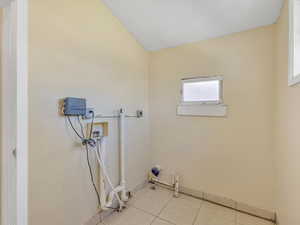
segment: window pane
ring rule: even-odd
[[[294,25],[295,39],[294,56],[294,74],[292,75],[296,76],[300,74],[300,0],[295,0],[294,10]]]
[[[208,81],[188,82],[184,83],[183,90],[183,101],[187,102],[206,101],[219,101],[219,87],[220,81],[218,80],[211,80],[213,81]]]

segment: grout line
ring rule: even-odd
[[[182,194],[188,196],[190,196],[196,199],[202,200],[200,207],[197,209],[197,213],[193,221],[192,225],[196,225],[196,222],[202,208],[203,208],[204,202],[209,202],[215,205],[218,205],[232,210],[235,211],[235,221],[234,219],[235,225],[238,225],[238,213],[236,212],[240,212],[255,217],[265,220],[273,222],[273,221],[245,212],[238,210],[236,206],[237,203],[235,203],[235,208],[230,207],[204,198],[204,196],[202,197],[200,197],[183,192],[179,192]],[[126,208],[132,207],[145,213],[149,215],[153,216],[153,218],[150,223],[149,225],[153,225],[156,220],[158,219],[169,223],[173,225],[177,225],[175,223],[166,219],[160,217],[160,216],[164,209],[168,208],[167,207],[174,198],[174,196],[171,196],[170,198],[159,211],[158,214],[154,214],[147,211],[141,208],[135,206],[134,203],[132,205],[128,205],[128,207]],[[102,223],[102,224],[107,225],[109,225],[103,222]],[[145,195],[141,195],[140,198],[141,198]],[[148,189],[147,185],[146,187],[143,187]],[[148,190],[144,193],[146,193],[150,190]]]
[[[276,217],[274,219],[267,217],[260,216],[255,214],[250,213],[252,212],[243,211],[238,209],[237,206],[239,202],[236,201],[231,199],[227,198],[226,199],[230,200],[234,202],[234,208],[224,204],[212,201],[206,198],[205,197],[205,192],[201,191],[198,191],[202,193],[201,196],[201,197],[196,194],[192,194],[188,192],[188,190],[183,191],[185,190],[180,189],[179,192],[179,193],[184,194],[188,196],[195,197],[193,198],[199,199],[210,202],[214,204],[218,205],[231,209],[235,210],[238,212],[244,213],[261,219],[264,220],[271,222],[275,224],[276,224]],[[163,188],[165,188],[171,190],[173,190],[168,187],[160,184],[156,184]],[[214,195],[214,196],[222,198],[224,198],[225,197],[222,197]],[[256,208],[258,209],[260,208],[254,207],[252,208]],[[272,213],[271,211],[270,213]],[[276,214],[274,215],[276,216]]]
[[[149,225],[152,225],[156,219],[164,220],[165,221],[174,225],[177,225],[173,223],[164,219],[160,218],[159,216],[164,209],[166,208],[169,203],[173,198],[173,195],[172,197],[170,192],[170,197],[171,195],[170,199],[169,199],[158,213],[157,215],[147,211],[134,205],[135,204],[130,205],[130,206],[143,212],[149,215],[153,216],[153,219]],[[147,193],[149,190],[146,191],[146,192]],[[144,196],[140,196],[140,198],[142,197]],[[147,188],[148,190],[148,187],[144,187]]]
[[[238,212],[246,214],[260,219],[274,223],[274,221],[270,219],[266,218],[256,215],[243,211],[236,209],[238,208],[233,208],[229,206],[224,205],[220,203],[212,201],[213,200],[209,200],[203,197],[202,198],[194,195],[189,194],[184,192],[179,192],[182,194],[190,196],[195,198],[198,199],[208,202],[212,203],[213,204],[221,206],[235,211]]]
[[[196,216],[193,221],[192,225],[195,225],[196,222],[201,210],[203,206],[203,202],[201,202],[201,204],[197,212]]]
[[[152,225],[156,219],[158,217],[153,217],[152,222],[151,220],[150,225]]]
[[[173,222],[166,219],[165,219],[158,217],[156,218],[163,221],[164,221],[173,225],[179,225],[177,224],[176,224]]]
[[[132,207],[141,211],[145,213],[154,217],[158,216],[156,215],[141,208],[137,207],[133,205],[129,206]]]
[[[157,215],[156,215],[155,219],[159,219],[175,225],[173,222],[166,220],[160,217],[159,217],[164,209],[168,206],[171,201],[173,200],[174,196],[173,197],[170,193],[171,197],[170,198],[166,203],[161,209]]]
[[[217,205],[233,210],[237,212],[243,213],[260,219],[271,222],[275,224],[277,223],[274,223],[274,220],[266,218],[256,215],[243,211],[237,209],[237,202],[235,202],[235,208],[233,208],[229,206],[224,205],[220,203],[209,200],[204,197],[204,194],[203,197],[199,197],[192,194],[187,193],[183,191],[180,191],[179,193],[198,199]],[[160,187],[168,189],[168,188],[162,185],[159,185]]]
[[[151,224],[149,225],[151,225],[155,222],[154,221],[158,219],[163,220],[167,222],[175,225],[175,224],[171,222],[161,218],[159,216],[161,213],[167,206],[172,199],[172,196],[162,208],[157,215],[156,214]]]
[[[174,198],[172,195],[171,197],[162,208],[157,215],[158,217],[162,212],[169,204],[173,199]]]

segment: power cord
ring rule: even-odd
[[[89,146],[94,147],[95,147],[96,143],[92,138],[93,127],[94,123],[94,112],[92,112],[92,120],[90,134],[88,139],[86,138],[85,137],[84,133],[84,129],[81,121],[79,116],[77,116],[78,122],[80,124],[81,132],[81,136],[78,132],[73,125],[73,124],[69,116],[67,116],[69,123],[76,135],[80,138],[82,143],[85,147],[86,151],[86,155],[88,167],[89,168],[90,178],[95,192],[97,196],[98,203],[99,207],[101,205],[100,196],[94,181],[94,177],[91,166],[89,156]]]
[[[83,136],[80,135],[74,127],[72,122],[70,118],[70,116],[67,116],[69,124],[71,125],[71,127],[75,133],[81,140],[82,142],[84,139],[84,133],[82,133]]]
[[[100,207],[101,203],[99,193],[96,186],[94,181],[94,177],[92,171],[89,158],[89,152],[88,145],[85,145],[86,149],[86,153],[87,161],[89,169],[91,181],[94,188],[95,192],[97,196],[98,204]]]
[[[83,125],[81,121],[80,116],[77,116],[77,119],[81,129],[81,133],[84,137],[84,130]]]

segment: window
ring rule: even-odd
[[[182,103],[193,104],[219,104],[223,102],[222,99],[222,77],[218,76],[219,77],[203,77],[193,78],[183,79],[182,82]]]
[[[208,77],[202,77],[190,78],[182,79],[181,96],[181,104],[178,105],[177,110],[177,115],[182,116],[195,116],[222,117],[226,116],[227,110],[227,106],[223,104],[223,78],[220,76],[212,76]]]
[[[290,36],[289,40],[290,44],[289,51],[289,85],[293,85],[300,82],[300,0],[290,0]]]

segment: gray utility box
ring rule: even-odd
[[[64,108],[63,112],[65,116],[85,116],[86,114],[86,99],[80,98],[68,97],[64,99]]]

